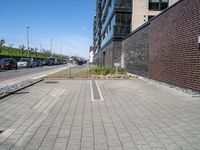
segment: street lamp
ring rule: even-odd
[[[53,39],[51,39],[51,53],[52,53],[53,41]]]
[[[29,26],[25,28],[27,28],[27,46],[29,54],[29,57],[32,57],[30,56],[29,43],[29,31],[30,27]]]

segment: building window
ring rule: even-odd
[[[149,10],[156,11],[161,11],[167,8],[169,4],[169,0],[149,0]]]
[[[154,16],[150,15],[149,17],[148,15],[148,20],[152,19]]]

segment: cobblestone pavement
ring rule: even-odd
[[[200,100],[198,97],[192,98],[192,96],[178,91],[135,79],[136,80],[100,80],[96,81],[99,90],[104,100],[93,100],[91,94],[97,92],[91,92],[91,80],[59,80],[58,83],[45,81],[21,91],[4,99],[0,100],[0,130],[5,131],[0,134],[0,150],[53,150],[117,150],[200,150]]]

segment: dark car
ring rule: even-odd
[[[11,58],[4,58],[0,60],[0,68],[3,70],[17,69],[16,70],[18,69],[16,60]]]
[[[51,58],[45,58],[42,63],[44,64],[42,65],[49,66],[54,65],[54,60]]]
[[[32,59],[31,66],[32,67],[42,67],[43,65],[43,64],[40,60],[34,59],[33,61]]]

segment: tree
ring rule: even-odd
[[[3,39],[1,40],[0,41],[0,53],[2,53],[2,49],[4,44],[5,44],[5,40]]]
[[[34,54],[34,48],[31,48],[30,51],[30,56],[29,56],[31,59],[33,52]]]
[[[21,56],[22,58],[24,53],[25,47],[24,45],[23,45],[19,45],[19,47],[21,50]]]
[[[9,45],[9,51],[8,49],[9,54],[11,57],[12,59],[12,50],[13,44],[9,44],[8,47]]]
[[[38,48],[34,48],[34,52],[37,59]]]

